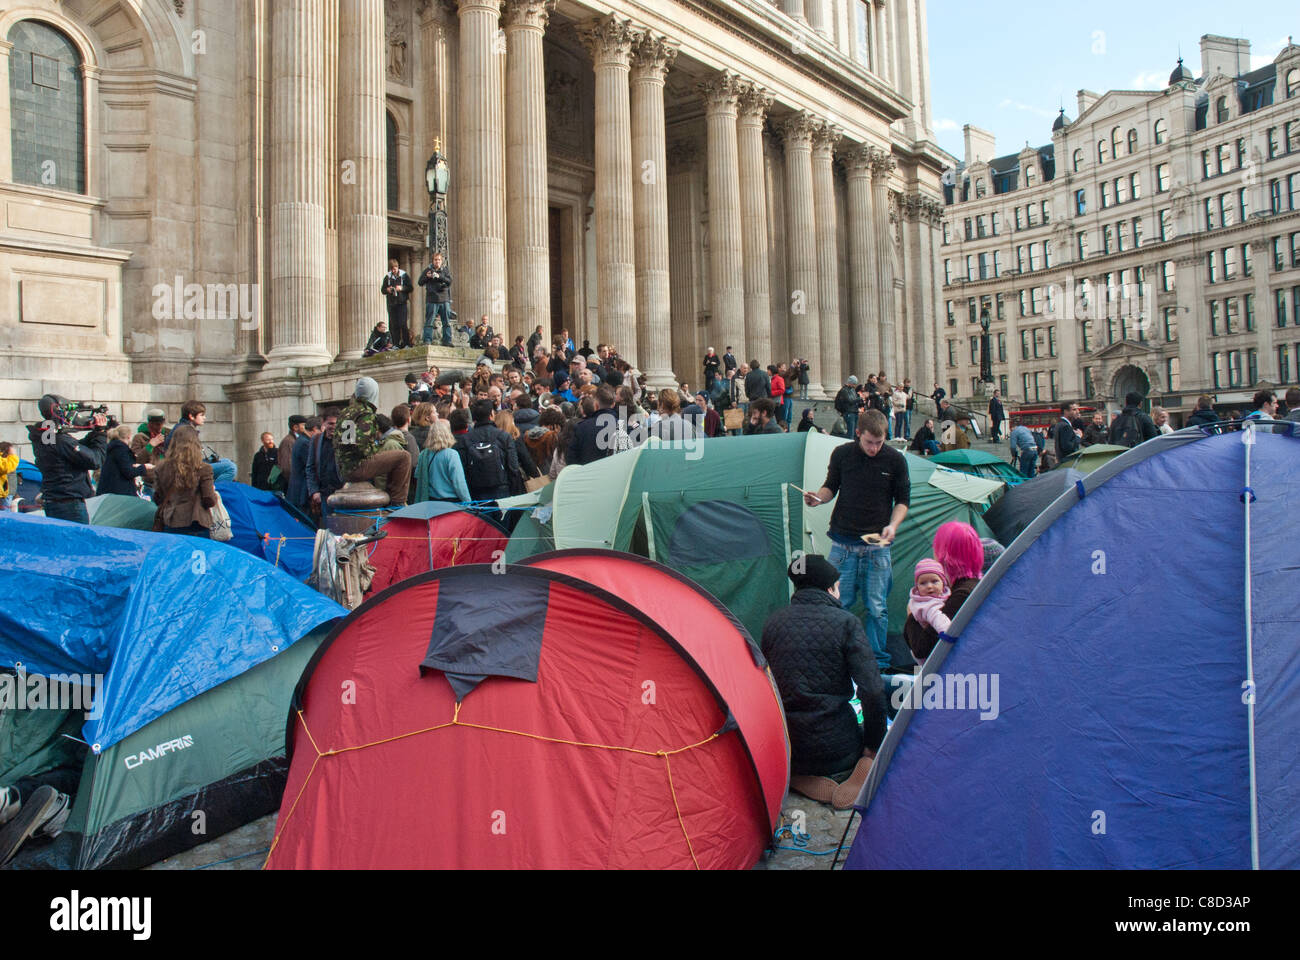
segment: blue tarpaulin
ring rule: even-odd
[[[1249,445],[1243,432],[1204,437],[1190,430],[1150,441],[1111,462],[1060,499],[1025,531],[953,619],[953,643],[941,642],[925,668],[920,702],[906,704],[886,739],[859,802],[866,812],[846,865],[860,869],[1027,868],[1249,868],[1252,864],[1252,805],[1258,810],[1258,860],[1263,869],[1300,868],[1300,610],[1295,589],[1300,573],[1294,539],[1300,507],[1300,440],[1268,426]],[[997,680],[995,708],[970,705],[972,682],[991,693]]]
[[[14,668],[20,663],[29,674],[102,674],[99,704],[82,729],[87,742],[105,749],[177,706],[275,656],[322,624],[347,614],[342,607],[266,563],[228,545],[190,537],[82,525],[0,512],[0,666]]]
[[[240,483],[223,482],[215,485],[231,518],[233,534],[230,544],[282,568],[297,580],[305,582],[311,572],[316,531],[302,524],[274,494]]]

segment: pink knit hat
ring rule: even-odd
[[[943,566],[938,560],[926,558],[919,561],[916,565],[914,575],[914,584],[923,575],[930,574],[937,575],[944,583],[946,587],[950,587],[951,585]]]

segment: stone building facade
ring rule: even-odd
[[[983,305],[991,308],[995,380],[1006,398],[1035,407],[1076,398],[1117,409],[1128,391],[1139,390],[1170,410],[1176,423],[1191,412],[1200,393],[1215,395],[1217,405],[1245,410],[1256,388],[1295,385],[1300,375],[1300,47],[1289,44],[1268,67],[1250,70],[1250,41],[1205,35],[1199,78],[1181,62],[1162,91],[1078,92],[1078,120],[1057,119],[1050,145],[996,158],[992,134],[967,126],[965,163],[946,177],[946,208],[940,254],[944,286],[941,356],[945,386],[970,397],[979,375],[978,320]]]
[[[653,4],[528,0],[24,0],[0,13],[0,438],[18,440],[43,391],[107,403],[128,423],[156,404],[173,417],[191,396],[209,405],[205,440],[242,463],[263,429],[282,434],[287,416],[344,399],[359,373],[380,379],[384,403],[403,400],[402,374],[427,364],[471,365],[474,357],[452,348],[362,360],[362,345],[385,309],[378,284],[391,255],[415,278],[427,257],[426,161],[439,146],[451,165],[449,256],[460,317],[489,316],[498,333],[570,330],[576,341],[611,342],[658,386],[698,379],[707,346],[767,362],[807,356],[817,385],[832,391],[846,375],[878,369],[924,381],[936,373],[942,170],[955,161],[938,149],[930,128],[925,0],[676,0]],[[419,336],[423,297],[412,298],[412,325]]]

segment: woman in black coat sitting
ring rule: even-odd
[[[136,478],[148,478],[153,468],[152,465],[141,465],[136,463],[128,443],[133,432],[130,426],[124,424],[109,432],[110,439],[104,464],[101,470],[97,491],[97,495],[116,494],[131,496],[137,496]]]

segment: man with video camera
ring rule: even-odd
[[[38,411],[43,421],[27,427],[35,462],[42,475],[41,496],[46,517],[89,525],[86,500],[95,495],[88,472],[102,468],[108,447],[107,431],[118,423],[107,415],[106,408],[72,403],[61,396],[46,394],[38,402]],[[81,431],[89,431],[79,440],[74,434]]]

